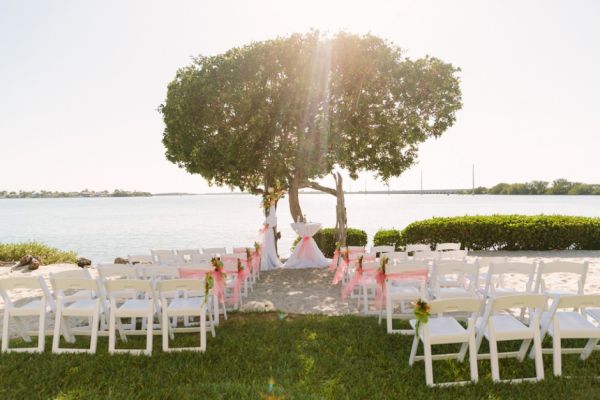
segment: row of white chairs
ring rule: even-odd
[[[206,330],[215,335],[215,322],[209,307],[213,300],[211,295],[205,296],[205,281],[201,279],[173,279],[154,282],[142,279],[104,279],[100,277],[93,279],[84,269],[51,274],[50,279],[53,295],[41,277],[15,277],[0,279],[0,294],[5,302],[2,333],[2,352],[16,351],[25,352],[44,352],[46,334],[53,334],[52,353],[75,352],[96,353],[98,335],[109,336],[109,353],[127,352],[135,354],[152,354],[153,334],[162,334],[163,351],[185,350],[206,351]],[[171,348],[168,339],[174,339],[174,332],[199,332],[199,346],[188,348]],[[128,335],[146,335],[146,349],[116,349],[116,332],[125,343]],[[9,323],[13,319],[18,335],[27,342],[31,342],[31,336],[38,336],[38,347],[10,348]],[[12,301],[11,293],[21,290],[40,290],[41,297],[21,304]],[[73,343],[78,335],[90,336],[90,347],[86,349],[60,347],[61,335],[69,343]],[[180,318],[199,318],[198,326],[179,327]],[[27,330],[26,317],[38,317],[38,330]],[[46,326],[47,315],[54,314],[54,330],[47,331]],[[132,319],[128,324],[122,322],[122,318]],[[137,318],[141,318],[141,330],[137,323]],[[72,318],[76,319],[75,325],[70,322]]]
[[[473,298],[461,298],[433,300],[429,303],[431,315],[427,323],[421,323],[415,335],[409,359],[409,365],[413,365],[416,360],[425,361],[425,377],[427,385],[431,386],[468,383],[468,381],[458,382],[434,383],[433,368],[433,360],[452,359],[462,361],[469,350],[470,376],[472,382],[478,382],[478,359],[490,360],[493,381],[500,382],[499,358],[513,357],[523,362],[529,350],[529,357],[535,359],[535,377],[510,379],[510,383],[528,380],[539,381],[544,379],[544,366],[542,354],[547,353],[553,354],[553,373],[557,376],[562,375],[562,354],[579,354],[582,360],[588,359],[593,350],[600,349],[597,344],[600,339],[600,295],[574,295],[555,297],[550,297],[540,294],[518,294],[506,296],[494,297],[488,300]],[[432,345],[445,345],[458,342],[461,346],[459,353],[445,354],[432,354]],[[506,352],[498,352],[498,342],[511,341],[522,341],[518,351]],[[562,346],[562,339],[587,339],[585,346],[580,348],[566,348]],[[459,323],[458,318],[453,315],[459,312],[463,312],[468,314],[466,327]],[[552,336],[552,348],[542,348],[542,342],[546,334]],[[480,354],[480,348],[484,338],[489,342],[489,354]],[[519,317],[515,310],[527,311],[528,318]],[[420,341],[423,345],[423,356],[417,356]],[[414,329],[418,323],[415,318],[409,321]]]
[[[236,247],[232,248],[232,252],[228,253],[226,247],[217,247],[213,248],[191,249],[159,250],[151,250],[149,254],[132,254],[128,255],[129,264],[136,264],[140,263],[166,265],[177,266],[182,266],[188,264],[196,264],[209,261],[213,258],[229,254],[235,254],[241,257],[246,257],[247,249],[252,255],[255,251],[254,247]]]

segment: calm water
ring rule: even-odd
[[[138,253],[148,253],[150,249],[190,248],[252,245],[263,222],[258,197],[247,195],[211,195],[138,198],[45,199],[0,199],[0,242],[11,242],[37,240],[62,249],[73,250],[97,262],[111,261],[116,256]],[[349,226],[365,229],[371,238],[379,228],[403,228],[410,222],[434,216],[482,215],[504,213],[582,215],[600,217],[600,196],[519,196],[373,195],[355,194],[346,196]],[[335,198],[329,194],[301,195],[301,205],[309,220],[321,222],[325,226],[335,226]],[[279,228],[281,232],[280,254],[287,256],[295,236],[290,226],[291,219],[286,198],[278,209]]]

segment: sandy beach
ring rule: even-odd
[[[261,277],[248,297],[244,301],[244,310],[278,310],[288,313],[317,313],[329,315],[360,314],[356,299],[342,299],[340,293],[340,285],[335,286],[331,284],[333,273],[324,268],[309,268],[307,269],[281,269],[261,272]],[[472,263],[479,256],[484,263],[492,257],[507,257],[511,261],[525,262],[561,260],[579,262],[588,261],[590,265],[585,287],[585,293],[600,293],[600,251],[536,251],[504,252],[470,252],[467,260]],[[11,271],[10,267],[0,267],[0,279],[11,276],[42,276],[50,288],[49,273],[79,268],[72,264],[55,264],[42,267],[35,271]],[[556,274],[548,282],[554,288],[560,290],[571,290],[574,286],[574,280],[566,274]],[[40,296],[42,292],[27,290],[14,293],[20,303]],[[523,282],[517,279],[508,279],[505,284],[518,288]],[[0,299],[0,318],[3,314],[4,304]],[[96,269],[90,268],[92,276],[97,276]],[[49,330],[53,325],[53,319],[49,318]]]

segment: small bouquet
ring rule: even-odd
[[[245,269],[243,264],[242,263],[240,258],[237,258],[237,271],[240,272],[244,271],[244,269]]]
[[[205,304],[208,300],[208,296],[211,290],[214,286],[214,279],[211,274],[207,274],[205,277],[205,281],[204,302]]]
[[[358,257],[357,262],[357,268],[358,270],[362,270],[363,268],[363,255],[362,255]]]
[[[285,191],[281,188],[277,188],[269,187],[266,193],[263,194],[263,199],[261,205],[261,207],[268,210],[270,207],[275,205],[279,199],[283,198]]]
[[[223,279],[226,279],[226,275],[223,271],[223,267],[224,265],[220,258],[214,257],[211,259],[211,263],[214,268],[214,270],[216,273],[220,273]]]
[[[387,256],[382,256],[380,260],[380,265],[378,269],[379,271],[385,275],[386,271],[386,267],[388,263],[389,259]]]
[[[261,246],[261,244],[257,242],[254,242],[254,248],[256,253],[259,254],[260,254]]]
[[[418,335],[419,328],[422,323],[428,323],[429,318],[430,314],[430,308],[429,304],[425,301],[420,298],[417,302],[413,312],[415,316],[416,320],[416,325],[415,330]]]

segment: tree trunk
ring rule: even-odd
[[[336,184],[336,241],[343,245],[347,244],[346,243],[347,237],[347,217],[345,205],[345,198],[343,188],[343,183],[341,174],[338,171],[334,176]]]
[[[290,178],[288,194],[289,198],[289,204],[290,212],[294,222],[304,222],[303,215],[299,200],[299,185],[296,179],[295,178],[291,179]]]

